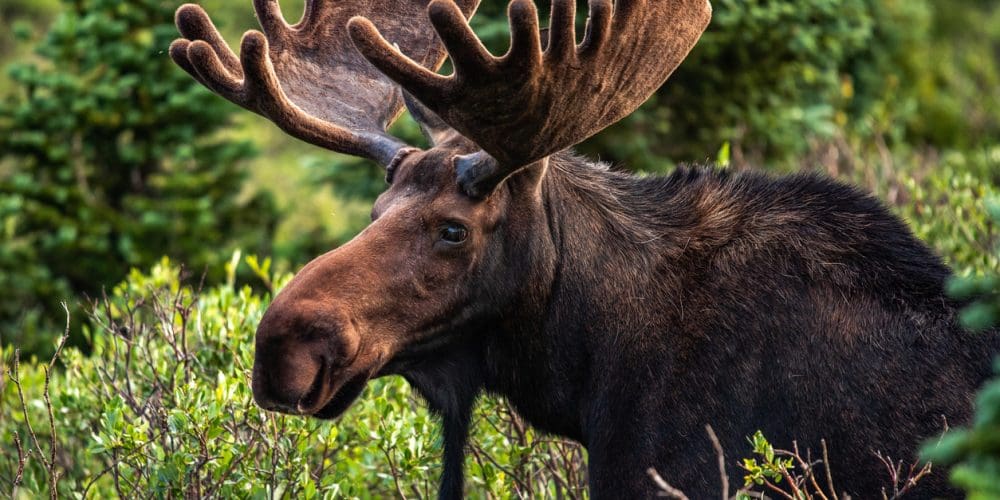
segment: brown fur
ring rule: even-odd
[[[278,345],[298,342],[301,324],[316,316],[345,318],[316,332],[319,337],[362,346],[343,375],[316,381],[321,385],[347,384],[358,374],[406,376],[445,420],[446,462],[442,496],[460,494],[463,448],[470,404],[483,391],[507,397],[527,420],[540,429],[579,440],[589,448],[592,493],[598,497],[646,496],[655,490],[643,471],[652,464],[691,495],[709,495],[716,487],[711,449],[701,429],[712,423],[728,450],[745,450],[745,438],[760,428],[779,446],[790,447],[792,439],[814,449],[826,438],[840,486],[860,499],[875,494],[884,482],[873,450],[911,459],[920,442],[941,432],[943,414],[952,425],[968,421],[974,389],[989,372],[989,358],[998,346],[965,335],[955,322],[957,305],[942,294],[948,270],[874,199],[832,181],[806,176],[774,180],[754,174],[729,175],[706,169],[681,169],[666,178],[635,179],[563,154],[512,177],[485,201],[467,197],[453,184],[453,158],[472,147],[456,135],[447,143],[404,160],[391,187],[375,204],[373,225],[350,243],[305,267],[276,299],[259,327],[254,394],[263,406],[329,418],[340,414],[361,389],[330,395],[326,406],[294,409],[297,400],[308,397],[282,381],[285,372],[271,357]],[[459,248],[440,249],[433,240],[438,222],[458,219],[471,230],[469,240]],[[914,498],[943,493],[942,475],[926,481]],[[277,380],[277,392],[258,380]]]

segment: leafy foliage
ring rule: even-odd
[[[976,417],[971,427],[951,432],[939,443],[932,443],[925,446],[924,454],[928,459],[947,464],[957,464],[951,471],[951,481],[967,492],[969,498],[975,500],[997,498],[1000,494],[1000,377],[986,385],[979,394],[976,404]],[[962,320],[970,329],[981,332],[1000,325],[1000,266],[995,266],[993,274],[982,276],[970,276],[953,280],[949,290],[956,298],[972,300],[972,304],[964,310]],[[989,205],[991,217],[1000,225],[1000,198],[995,198]],[[1000,245],[995,248],[996,258],[1000,261]],[[1000,358],[996,365],[996,371],[1000,376]],[[999,334],[995,331],[979,334]]]
[[[147,275],[134,270],[96,311],[90,356],[70,346],[61,354],[66,369],[52,373],[51,403],[57,417],[50,427],[43,391],[47,363],[24,361],[15,374],[11,345],[2,352],[7,372],[0,385],[0,444],[0,484],[10,488],[24,456],[24,475],[15,488],[15,498],[33,498],[47,492],[50,478],[42,457],[49,456],[51,435],[58,450],[55,468],[60,496],[78,494],[88,498],[127,497],[136,495],[238,498],[284,496],[296,498],[434,496],[442,448],[436,424],[401,378],[378,379],[337,424],[264,412],[253,403],[250,385],[254,330],[268,303],[248,287],[234,287],[236,266],[229,266],[227,284],[201,292],[180,283],[180,270],[165,259]],[[500,497],[514,491],[526,496],[580,494],[585,484],[582,453],[577,446],[539,435],[522,424],[502,402],[487,399],[477,410],[469,469],[471,487]],[[250,257],[246,261],[268,282],[279,289],[291,276],[267,276],[267,264]],[[24,415],[17,385],[24,387]],[[17,435],[23,452],[12,446]]]
[[[59,316],[58,302],[85,293],[96,297],[104,286],[118,282],[132,265],[148,265],[164,254],[175,256],[196,270],[213,264],[235,247],[265,250],[276,215],[268,198],[244,192],[242,162],[254,154],[250,144],[220,138],[215,132],[228,123],[231,109],[174,67],[164,51],[176,34],[172,24],[174,1],[146,0],[126,3],[108,0],[65,1],[61,13],[36,51],[41,62],[14,64],[8,69],[18,91],[0,103],[0,223],[5,243],[0,249],[0,331],[6,342],[14,342],[31,352],[34,342],[46,342],[46,318]]]
[[[746,472],[744,478],[745,486],[762,485],[768,480],[776,484],[781,482],[786,473],[794,469],[794,459],[790,457],[784,457],[776,456],[774,448],[760,430],[748,439],[752,445],[754,454],[758,455],[761,461],[756,458],[744,458],[742,466]]]
[[[973,301],[963,312],[962,319],[964,324],[972,331],[984,331],[1000,324],[1000,272],[1000,264],[993,266],[994,274],[983,276],[971,276],[954,279],[950,285],[950,294],[956,298]],[[1000,197],[995,197],[986,202],[986,207],[996,226],[1000,226]],[[1000,245],[997,245],[994,254],[994,262],[1000,262]]]
[[[764,167],[797,162],[801,155],[835,138],[839,129],[869,140],[881,136],[917,143],[927,142],[943,148],[974,146],[996,136],[1000,94],[992,83],[1000,75],[994,58],[996,29],[1000,24],[996,2],[963,1],[949,4],[928,1],[838,0],[776,1],[767,0],[714,0],[714,16],[708,32],[665,86],[637,113],[592,141],[585,148],[623,162],[630,168],[660,172],[674,161],[703,161],[724,142],[732,143],[736,163]],[[963,41],[956,48],[951,39]]]
[[[950,473],[951,482],[961,488],[967,493],[969,499],[978,500],[994,499],[1000,496],[1000,379],[996,379],[985,386],[978,395],[976,406],[977,410],[974,423],[968,428],[949,432],[940,443],[927,444],[923,453],[927,459],[943,464],[954,465]],[[1000,361],[995,368],[1000,376]]]

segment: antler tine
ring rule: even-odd
[[[557,2],[552,2],[550,24],[548,32],[548,40],[545,54],[547,58],[565,58],[575,53],[576,39],[575,21],[576,11],[576,2]]]
[[[507,63],[525,70],[529,70],[540,64],[542,57],[539,31],[538,14],[534,3],[530,0],[513,0],[508,7],[508,13],[511,36],[510,48],[507,54],[500,59],[501,63]]]
[[[389,44],[368,20],[354,18],[349,24],[351,36],[361,53],[371,62],[459,132],[476,142],[494,161],[482,154],[459,161],[459,181],[466,192],[475,196],[487,193],[496,183],[519,168],[582,141],[635,110],[666,80],[695,44],[711,18],[711,7],[707,0],[616,0],[591,0],[587,30],[583,41],[577,46],[574,24],[575,0],[553,0],[547,45],[542,51],[536,10],[532,0],[513,0],[509,6],[511,46],[507,54],[497,58],[484,49],[457,8],[447,0],[433,0],[428,8],[428,15],[452,59],[456,71],[449,77],[441,76],[420,67]]]
[[[304,17],[296,25],[288,25],[276,0],[252,0],[262,31],[249,31],[243,36],[239,57],[231,51],[206,13],[199,5],[187,4],[178,9],[176,19],[182,38],[171,45],[170,54],[178,65],[211,90],[245,108],[267,117],[289,134],[316,145],[342,153],[369,158],[385,165],[390,164],[405,145],[384,131],[401,112],[403,101],[398,88],[387,78],[376,71],[351,45],[345,27],[348,19],[356,15],[369,15],[384,24],[402,48],[414,54],[413,64],[434,69],[442,63],[444,54],[430,27],[413,26],[413,20],[425,4],[420,0],[398,4],[393,0],[307,0]],[[459,0],[468,15],[474,10],[479,0]]]
[[[589,15],[587,22],[586,33],[584,41],[580,44],[580,51],[581,55],[596,53],[602,47],[603,47],[609,38],[612,20],[612,14],[613,8],[611,0],[591,0]]]
[[[468,25],[463,19],[457,22],[451,17],[457,13],[452,4],[441,2],[432,2],[428,8],[428,18],[444,44],[455,69],[461,68],[461,74],[473,71],[477,68],[491,63],[493,57]],[[369,23],[362,27],[370,34],[378,35],[377,29]],[[352,29],[362,28],[361,24],[356,26],[348,25]],[[405,66],[417,67],[409,63]],[[425,75],[431,72],[421,71]],[[442,76],[437,80],[444,80]],[[360,18],[358,21],[367,21]]]
[[[242,78],[242,70],[239,59],[229,48],[208,16],[200,6],[187,4],[179,8],[176,14],[176,23],[184,39],[177,40],[170,46],[170,55],[174,61],[197,80],[217,93],[221,90],[229,92],[238,88],[238,80]],[[201,52],[205,63],[210,65],[206,72],[210,71],[216,77],[211,79],[204,77],[188,53],[195,46],[194,52]]]
[[[431,95],[439,95],[455,79],[439,75],[422,67],[404,54],[395,46],[384,39],[370,20],[361,16],[352,18],[349,22],[348,28],[359,50],[383,73],[409,91],[420,100],[426,102]],[[476,48],[470,43],[454,50],[449,49],[449,54],[452,58],[453,66],[457,68],[479,56]],[[468,38],[460,29],[452,30],[439,30],[438,34],[447,47],[454,43]],[[487,64],[487,57],[491,57],[487,52],[479,64]],[[475,44],[482,44],[475,37]]]
[[[285,20],[277,0],[252,0],[257,17],[262,29],[269,39],[276,39],[281,37],[291,28]]]

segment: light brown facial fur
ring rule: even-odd
[[[479,265],[499,221],[501,194],[480,201],[464,195],[455,183],[452,160],[463,148],[450,144],[425,152],[414,152],[397,167],[391,187],[378,198],[372,211],[373,223],[346,245],[323,255],[306,265],[275,299],[257,330],[253,387],[256,400],[265,408],[332,418],[347,408],[369,379],[379,373],[394,356],[432,340],[435,333],[445,331],[467,316],[471,284],[466,278]],[[455,237],[455,228],[464,228],[465,236],[462,242],[447,241],[443,236]]]

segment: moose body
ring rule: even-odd
[[[969,420],[975,388],[990,372],[990,352],[997,352],[996,342],[971,336],[956,325],[956,304],[943,293],[949,270],[875,199],[845,185],[811,174],[774,179],[755,173],[731,174],[708,168],[681,168],[669,176],[640,178],[610,171],[570,155],[554,156],[538,204],[511,215],[501,238],[513,247],[494,259],[517,277],[519,289],[494,305],[484,322],[457,333],[453,344],[417,361],[405,361],[390,370],[404,375],[444,418],[452,477],[446,477],[445,488],[459,495],[464,427],[473,398],[483,390],[507,398],[528,422],[539,429],[580,441],[589,449],[591,494],[601,498],[654,497],[655,486],[644,472],[651,466],[692,498],[716,497],[721,487],[705,425],[711,423],[728,451],[746,450],[747,437],[759,428],[778,445],[790,449],[793,441],[819,455],[821,439],[827,441],[837,489],[859,499],[876,497],[889,479],[874,452],[914,460],[917,447],[952,424]],[[942,475],[929,476],[913,494],[914,499],[948,494]],[[481,276],[470,276],[487,293],[505,288],[487,268]]]
[[[531,0],[514,0],[510,7],[512,48],[499,59],[485,51],[466,22],[478,0],[309,0],[302,22],[286,24],[274,0],[253,1],[264,31],[245,34],[240,56],[233,55],[200,6],[184,5],[176,16],[183,38],[170,46],[173,59],[206,86],[307,141],[386,165],[388,187],[373,206],[371,225],[351,241],[307,264],[275,298],[257,329],[253,382],[255,400],[266,409],[321,418],[339,417],[375,376],[403,375],[443,419],[445,450],[441,497],[462,497],[464,453],[472,405],[483,392],[503,396],[537,429],[579,440],[588,449],[590,492],[596,498],[643,498],[658,491],[646,472],[650,466],[694,498],[718,495],[720,487],[704,425],[713,425],[724,448],[738,454],[753,431],[760,429],[778,446],[817,450],[825,439],[837,488],[859,499],[877,496],[886,479],[875,452],[911,460],[922,441],[970,418],[973,395],[1000,346],[988,337],[970,337],[956,324],[958,305],[943,293],[949,269],[874,198],[815,174],[778,178],[706,168],[681,168],[666,177],[636,178],[584,160],[564,151],[639,107],[684,58],[709,22],[711,9],[706,0],[591,0],[586,32],[577,44],[574,0],[553,0],[549,29],[542,31]],[[384,132],[405,103],[434,146],[425,151],[407,146]],[[914,496],[950,495],[942,473],[921,482]],[[456,73],[446,77],[432,72],[443,62],[445,47]]]

